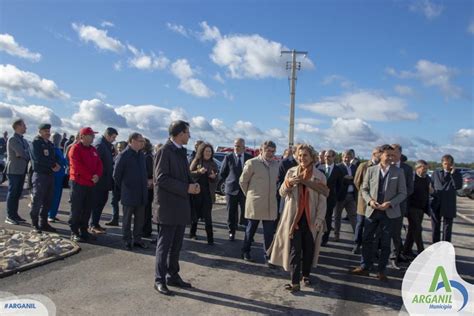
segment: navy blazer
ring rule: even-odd
[[[328,209],[333,208],[335,205],[342,189],[342,184],[344,175],[341,170],[335,163],[330,176],[327,180],[327,185],[330,190],[329,196],[327,197],[327,201]],[[324,175],[326,170],[325,171],[326,164],[320,164],[318,168]]]
[[[343,178],[342,183],[341,189],[338,195],[338,201],[343,201],[346,197],[349,185],[352,185],[354,189],[353,193],[356,200],[357,196],[357,190],[354,184],[354,179],[357,167],[355,164],[350,164],[351,173],[353,178],[353,179],[347,179]],[[345,165],[346,164],[341,163],[337,165],[341,170],[343,174],[343,177],[347,175],[348,175],[347,169]]]
[[[225,179],[225,193],[231,195],[235,192],[237,192],[240,190],[239,179],[244,167],[242,164],[242,170],[238,170],[237,164],[237,160],[234,151],[225,156],[222,163],[219,175],[220,175],[221,179]],[[250,154],[244,152],[244,165],[247,160],[254,158]]]
[[[439,212],[440,215],[448,218],[452,218],[456,217],[457,210],[456,201],[456,191],[462,187],[462,176],[459,170],[455,170],[454,174],[446,173],[442,170],[437,170],[433,172],[432,177],[434,191],[433,195],[436,201],[432,204],[433,208],[432,212]]]

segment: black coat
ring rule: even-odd
[[[128,146],[125,150],[118,155],[116,160],[113,174],[113,178],[116,186],[119,189],[121,198],[121,203],[125,206],[137,207],[138,206],[145,206],[147,202],[147,175],[145,157],[142,152],[137,152]]]
[[[153,209],[153,221],[159,224],[172,225],[183,225],[190,224],[191,220],[191,209],[188,191],[189,184],[193,182],[191,177],[185,148],[177,148],[169,139],[166,144],[160,148],[156,154],[154,162],[153,175],[154,190]]]
[[[95,187],[99,190],[110,191],[113,187],[113,170],[114,166],[113,153],[113,145],[109,142],[108,142],[103,135],[98,141],[95,146],[102,162],[103,168],[103,173]]]
[[[401,161],[400,166],[400,167],[404,172],[407,190],[407,197],[404,201],[400,203],[400,208],[402,216],[405,216],[407,212],[408,208],[408,203],[410,195],[412,195],[414,191],[414,175],[413,168],[407,164]]]
[[[343,201],[346,197],[349,185],[352,185],[354,189],[353,194],[354,194],[354,198],[357,199],[358,193],[357,195],[357,190],[354,184],[354,179],[345,179],[344,176],[348,175],[347,169],[345,165],[346,164],[341,163],[337,165],[340,169],[342,171],[343,177],[341,189],[339,192],[338,197],[338,201]],[[356,165],[352,164],[350,164],[351,174],[352,172],[352,177],[354,177],[357,170],[357,169]]]
[[[239,179],[244,167],[242,164],[242,169],[239,170],[236,157],[233,151],[225,156],[220,169],[220,175],[221,179],[225,179],[225,193],[230,194],[233,192],[239,191],[240,189]],[[254,158],[249,154],[244,152],[244,164],[248,160]]]
[[[462,176],[459,170],[455,170],[454,174],[446,173],[442,170],[435,170],[432,176],[432,179],[434,191],[433,195],[435,199],[432,204],[433,212],[439,212],[440,215],[449,218],[455,218],[457,213],[456,198],[456,191],[462,187]]]
[[[327,198],[327,208],[329,209],[334,207],[337,201],[339,195],[342,189],[342,184],[344,175],[339,167],[334,163],[330,176],[327,180],[327,185],[330,190],[329,195]],[[325,164],[321,164],[318,169],[325,174]]]

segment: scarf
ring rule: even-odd
[[[292,238],[295,230],[299,229],[298,223],[305,213],[308,224],[311,223],[311,217],[309,203],[309,191],[307,187],[302,184],[298,184],[298,207],[296,217],[290,229],[290,238]],[[302,174],[304,180],[310,180],[313,174],[313,164],[310,164],[307,168],[299,167],[297,173],[298,174]],[[288,182],[287,185],[288,187]]]

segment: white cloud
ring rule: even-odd
[[[460,129],[455,133],[453,142],[455,145],[459,145],[469,147],[471,148],[470,151],[472,155],[474,152],[474,129]],[[473,162],[474,160],[474,155],[472,158]]]
[[[444,8],[442,5],[439,5],[430,0],[414,0],[410,6],[410,11],[415,12],[422,13],[425,17],[429,19],[433,19],[441,15],[442,12]]]
[[[221,84],[225,83],[225,81],[220,74],[221,73],[217,73],[213,76],[213,80],[214,79],[220,83],[223,83]]]
[[[266,39],[257,34],[251,35],[221,35],[219,30],[216,26],[211,27],[205,21],[200,24],[203,29],[201,39],[215,42],[210,58],[216,64],[227,69],[229,77],[241,79],[244,78],[252,78],[256,79],[272,77],[282,78],[287,76],[286,67],[287,56],[280,56],[281,50],[288,50],[288,48],[280,43]],[[302,64],[303,69],[313,68],[314,66],[312,62],[309,58],[298,59]]]
[[[107,30],[102,30],[92,26],[74,23],[72,23],[72,27],[77,33],[79,37],[82,41],[87,43],[92,42],[95,46],[101,50],[106,50],[114,52],[119,53],[125,49],[124,45],[118,40],[109,36]]]
[[[327,132],[327,136],[331,138],[334,143],[349,146],[362,143],[363,144],[371,143],[376,141],[380,138],[373,130],[369,124],[362,120],[357,118],[351,119],[336,118],[332,120],[332,124],[331,128]]]
[[[113,126],[119,128],[128,126],[127,125],[125,118],[116,112],[113,106],[109,105],[98,99],[94,99],[90,100],[84,100],[79,103],[79,110],[72,116],[72,120],[76,122],[80,122],[86,125],[93,125],[99,123],[99,122],[109,126]]]
[[[175,23],[169,23],[169,21],[166,25],[168,29],[169,29],[172,31],[182,35],[186,37],[189,37],[188,31],[186,29],[183,25],[173,24]]]
[[[339,84],[341,87],[346,89],[351,88],[355,86],[353,82],[352,82],[343,76],[335,74],[334,75],[326,76],[323,80],[323,85],[329,85],[335,83],[339,83]]]
[[[469,33],[474,35],[474,20],[471,20],[468,26],[467,30]]]
[[[0,90],[4,92],[7,95],[25,94],[29,96],[48,99],[69,99],[70,95],[59,89],[54,81],[42,78],[36,74],[31,72],[23,71],[12,65],[8,64],[6,65],[0,65]]]
[[[419,60],[415,66],[415,71],[409,71],[406,70],[398,72],[392,68],[387,68],[386,73],[403,79],[410,78],[414,78],[419,80],[427,87],[438,87],[447,98],[460,98],[463,94],[463,90],[452,83],[452,79],[457,74],[457,70],[444,65],[426,60]]]
[[[120,61],[116,61],[118,62],[115,62],[113,66],[116,71],[121,71],[122,69],[122,62]]]
[[[316,125],[320,125],[323,121],[319,119],[312,118],[306,117],[299,117],[301,118],[296,118],[295,121],[297,123],[305,124]],[[289,122],[289,118],[287,117],[285,117],[285,120]]]
[[[300,105],[300,108],[316,113],[326,115],[332,117],[337,117],[347,119],[359,118],[368,121],[384,121],[407,120],[414,120],[418,117],[417,113],[407,111],[405,101],[397,97],[387,97],[375,92],[367,91],[362,91],[347,93],[341,96],[329,97],[324,98],[321,102]]]
[[[114,23],[113,23],[109,21],[103,21],[101,24],[102,27],[113,27],[115,26]]]
[[[6,34],[0,34],[0,51],[4,51],[10,55],[19,57],[27,59],[34,62],[38,62],[41,58],[41,54],[37,53],[30,52],[28,49],[21,46],[15,41],[14,37],[9,34],[5,33]]]
[[[295,123],[295,131],[300,132],[309,133],[313,133],[321,131],[316,127],[310,124],[304,123]]]
[[[226,90],[222,90],[222,93],[224,97],[225,98],[231,101],[234,101],[234,95],[229,92]]]
[[[194,127],[198,128],[201,131],[210,132],[214,131],[214,130],[211,124],[202,116],[192,117],[190,124]]]
[[[394,88],[394,89],[399,95],[404,96],[409,96],[414,95],[414,89],[408,86],[402,85],[396,85]]]
[[[100,92],[96,92],[96,96],[100,99],[102,99],[102,100],[107,98],[107,95],[104,93]]]
[[[195,74],[194,70],[191,67],[186,59],[177,59],[171,66],[171,71],[173,75],[177,77],[180,81],[178,88],[183,91],[189,94],[199,97],[204,97],[209,98],[215,93],[205,85],[201,80],[194,78]]]
[[[162,70],[166,68],[169,63],[169,59],[167,58],[161,53],[157,56],[152,52],[151,55],[147,55],[142,51],[140,51],[131,45],[127,45],[128,49],[133,53],[134,57],[130,58],[128,62],[130,67],[136,68],[142,70],[153,70],[157,69]]]
[[[214,26],[209,26],[206,21],[204,21],[198,24],[202,27],[202,33],[199,33],[199,37],[201,41],[217,41],[221,39],[222,37],[220,32],[218,28]]]
[[[54,111],[47,107],[39,105],[35,105],[21,106],[0,102],[0,125],[2,128],[2,130],[10,130],[13,117],[14,118],[23,118],[27,125],[28,131],[30,135],[35,135],[37,132],[37,126],[42,123],[51,123],[54,131],[62,126],[62,121],[54,112]]]

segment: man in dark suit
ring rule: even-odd
[[[90,228],[90,231],[95,234],[101,234],[105,233],[105,229],[99,225],[102,212],[107,202],[109,194],[113,187],[113,170],[114,166],[113,157],[113,144],[118,134],[117,130],[109,126],[105,131],[103,136],[99,139],[95,146],[103,165],[103,173],[96,185],[93,192],[94,198],[94,207],[92,208]]]
[[[279,173],[277,183],[277,201],[278,213],[278,217],[276,222],[278,223],[279,218],[280,214],[280,210],[282,209],[281,202],[281,198],[278,191],[281,185],[285,180],[285,177],[288,170],[298,164],[295,159],[293,154],[296,148],[297,147],[289,147],[288,150],[288,156],[282,160],[281,161],[279,165]]]
[[[362,255],[361,266],[350,271],[351,274],[368,276],[373,263],[374,247],[374,243],[379,230],[380,231],[381,243],[381,253],[379,258],[377,278],[381,281],[388,282],[385,272],[390,253],[391,230],[393,226],[391,221],[401,217],[400,204],[406,197],[406,184],[403,171],[392,164],[394,157],[394,149],[389,145],[381,145],[381,149],[380,164],[368,168],[361,188],[362,196],[367,205],[365,215],[365,219],[363,236]]]
[[[330,190],[329,196],[327,198],[327,209],[325,218],[327,227],[327,231],[323,234],[322,241],[322,246],[326,246],[328,242],[329,238],[330,231],[332,230],[332,222],[333,210],[336,205],[338,196],[342,188],[342,183],[344,176],[340,168],[335,165],[334,163],[336,156],[336,154],[334,150],[331,149],[326,151],[324,157],[325,163],[320,165],[318,168],[326,175],[327,181],[327,185]]]
[[[357,214],[356,209],[357,193],[356,189],[354,185],[354,178],[357,168],[356,166],[350,163],[353,157],[351,151],[349,150],[342,153],[342,158],[343,162],[337,165],[341,170],[343,174],[342,186],[337,198],[337,202],[335,210],[335,241],[339,241],[341,224],[341,220],[342,210],[345,209],[352,228],[354,232],[355,230]]]
[[[245,196],[242,191],[239,184],[239,179],[246,161],[252,158],[251,154],[245,153],[245,142],[243,138],[239,138],[234,141],[234,152],[225,156],[220,171],[220,177],[225,180],[225,188],[228,216],[229,240],[233,241],[235,238],[235,232],[237,228],[238,214],[238,207],[240,204],[240,216],[239,225],[246,226],[247,222],[244,217],[245,211]]]
[[[462,187],[462,177],[460,171],[454,167],[454,158],[450,155],[444,155],[441,160],[443,170],[435,170],[432,177],[434,192],[434,200],[432,203],[431,217],[432,231],[432,242],[435,243],[440,241],[441,226],[441,221],[443,221],[443,234],[441,240],[451,242],[451,239],[453,220],[456,216],[457,211],[456,198],[456,191]]]
[[[183,281],[179,274],[179,255],[182,245],[186,224],[191,224],[191,210],[189,194],[199,194],[200,190],[199,184],[192,183],[187,156],[187,151],[185,147],[190,137],[189,123],[180,120],[172,122],[169,128],[170,139],[156,154],[154,164],[154,192],[153,211],[154,221],[159,224],[156,252],[155,283],[155,290],[164,295],[173,295],[166,285],[189,288],[192,284]]]
[[[399,144],[392,144],[391,146],[394,150],[394,158],[392,164],[399,168],[404,172],[406,187],[407,194],[407,198],[400,203],[401,217],[396,219],[392,220],[393,227],[392,228],[392,239],[390,261],[390,266],[398,271],[400,268],[398,264],[399,261],[407,261],[407,259],[401,252],[403,248],[401,233],[403,226],[403,218],[406,216],[408,208],[408,197],[413,193],[414,189],[414,176],[412,167],[405,163],[401,161],[402,153],[402,146]]]

